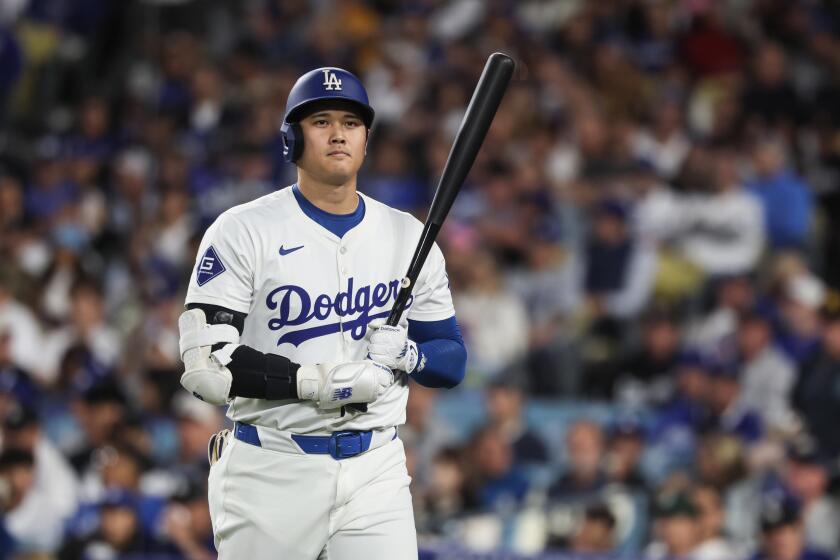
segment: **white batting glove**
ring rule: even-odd
[[[395,370],[400,370],[410,374],[421,371],[425,365],[425,361],[421,355],[416,343],[408,338],[407,331],[403,326],[392,326],[386,325],[384,320],[378,318],[369,324],[369,338],[368,355],[371,360]]]
[[[297,372],[298,398],[316,401],[319,408],[328,410],[354,403],[371,403],[388,389],[394,381],[394,376],[389,368],[368,360],[339,364],[329,363],[310,365],[302,365]]]
[[[234,326],[227,324],[208,325],[202,309],[190,309],[181,314],[178,321],[180,338],[179,343],[181,357],[186,369],[180,379],[182,386],[198,398],[212,404],[222,405],[227,403],[233,376],[226,366],[230,361],[230,354],[238,346],[239,334]],[[218,343],[229,343],[217,351],[211,353],[212,346]]]

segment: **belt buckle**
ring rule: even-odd
[[[362,452],[362,442],[361,433],[354,431],[334,432],[330,437],[328,445],[329,454],[336,460],[355,456]]]

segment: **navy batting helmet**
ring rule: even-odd
[[[298,122],[312,104],[327,100],[342,100],[352,102],[359,110],[366,128],[370,129],[374,118],[374,110],[369,104],[367,94],[361,82],[355,75],[341,68],[325,67],[310,71],[299,78],[289,93],[284,120],[281,129],[284,149],[283,154],[286,161],[295,162],[303,152],[303,136]]]

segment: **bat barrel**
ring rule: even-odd
[[[443,170],[430,210],[428,221],[441,225],[447,215],[462,184],[467,177],[503,97],[514,70],[515,64],[512,58],[502,53],[494,53],[489,57],[472,97]]]
[[[513,59],[503,53],[493,53],[488,59],[470,102],[446,162],[421,236],[413,256],[406,276],[387,321],[387,325],[396,325],[404,310],[423,265],[460,189],[470,170],[511,79],[515,65]]]

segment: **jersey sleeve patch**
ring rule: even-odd
[[[207,248],[199,262],[196,274],[197,285],[202,286],[214,278],[226,271],[226,268],[216,252],[212,245]]]

